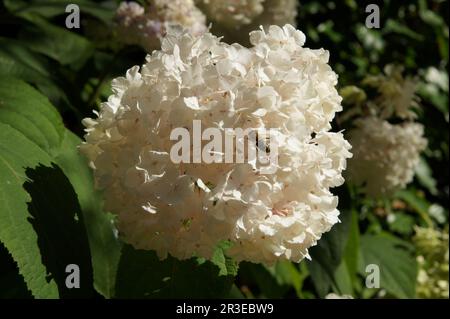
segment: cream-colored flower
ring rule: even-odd
[[[219,35],[224,36],[225,41],[230,43],[237,42],[246,46],[250,44],[247,37],[248,33],[262,26],[267,31],[270,25],[275,25],[282,26],[286,24],[296,26],[297,9],[298,1],[294,0],[197,0],[196,3],[203,11],[207,17],[208,21],[212,23],[212,33]]]
[[[449,298],[449,240],[448,229],[443,230],[437,230],[432,228],[416,227],[415,229],[416,233],[413,239],[418,255],[417,260],[419,267],[416,290],[418,298]]]
[[[237,260],[272,263],[279,259],[299,261],[308,256],[308,248],[316,244],[320,237],[339,221],[338,200],[329,189],[343,183],[342,172],[345,168],[350,146],[341,133],[330,132],[330,123],[341,108],[341,99],[336,90],[337,77],[328,64],[328,51],[304,48],[305,35],[290,25],[282,27],[271,26],[268,31],[256,31],[249,34],[252,47],[248,49],[237,44],[228,45],[209,33],[196,37],[188,33],[170,30],[162,43],[161,49],[148,56],[146,65],[131,68],[125,77],[113,81],[113,94],[102,106],[96,119],[85,119],[86,142],[80,147],[94,171],[96,184],[105,194],[105,209],[117,215],[117,226],[123,239],[137,248],[155,250],[162,259],[170,254],[183,260],[194,255],[210,258],[217,243],[226,239],[233,244],[228,253]],[[277,128],[278,168],[274,174],[259,174],[250,163],[174,164],[169,155],[173,142],[169,138],[172,128],[183,127],[192,130],[193,120],[201,120],[202,127],[227,128]]]
[[[148,0],[145,8],[134,2],[122,2],[117,10],[115,18],[117,25],[116,29],[120,40],[127,44],[134,44],[142,46],[148,52],[160,48],[160,41],[169,28],[180,26],[186,29],[194,35],[198,35],[207,31],[205,23],[206,19],[202,13],[194,4],[193,0]]]
[[[263,4],[264,0],[197,0],[197,5],[203,10],[210,21],[220,24],[228,28],[232,28],[237,29],[243,25],[251,23],[255,18],[262,13],[264,9]]]
[[[411,182],[414,176],[414,170],[419,161],[421,152],[425,149],[427,142],[423,135],[423,127],[420,123],[407,122],[400,124],[391,124],[386,121],[373,116],[361,118],[355,121],[355,128],[348,133],[348,136],[353,148],[353,157],[349,162],[349,178],[358,185],[362,186],[367,194],[373,197],[378,197],[382,195],[386,195],[404,187]]]
[[[373,105],[376,113],[383,119],[387,119],[395,116],[401,119],[406,119],[410,120],[416,118],[416,114],[414,113],[414,109],[419,107],[418,103],[419,99],[415,94],[417,87],[417,80],[410,77],[404,77],[402,74],[403,70],[401,67],[392,65],[387,65],[384,69],[385,74],[367,77],[363,83],[365,83],[376,88],[379,94]]]

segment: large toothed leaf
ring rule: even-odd
[[[56,85],[59,81],[52,71],[58,66],[38,53],[32,51],[23,43],[19,41],[7,38],[0,37],[0,76],[8,76],[18,78],[37,87],[45,95],[61,110],[64,110],[68,107],[77,112],[71,105],[66,94],[61,88]]]
[[[333,226],[329,232],[324,234],[318,242],[318,244],[310,249],[311,261],[307,263],[308,269],[317,292],[320,297],[324,297],[330,290],[332,286],[336,286],[335,277],[335,273],[340,265],[344,255],[347,242],[349,238],[352,212],[348,204],[350,201],[349,194],[345,188],[341,187],[336,191],[339,195],[340,203],[347,203],[348,206],[340,205],[340,213],[339,218],[341,222]]]
[[[51,159],[47,153],[17,130],[6,124],[0,123],[0,206],[0,238],[18,265],[20,271],[33,295],[38,298],[58,298],[57,284],[53,281],[47,282],[46,278],[47,274],[45,266],[42,264],[37,235],[28,219],[29,215],[27,204],[31,199],[28,193],[23,189],[23,185],[26,180],[25,167],[34,168],[40,163],[44,165],[50,165]]]
[[[63,26],[56,26],[35,15],[28,14],[21,15],[30,22],[23,29],[19,35],[19,39],[34,51],[47,56],[57,61],[63,65],[70,65],[75,68],[81,67],[93,52],[94,46],[89,40],[67,29]]]
[[[32,87],[17,79],[9,77],[0,79],[0,178],[0,239],[19,266],[19,271],[34,296],[41,298],[51,298],[59,296],[70,296],[61,284],[64,264],[53,261],[57,258],[47,250],[58,251],[57,240],[43,240],[42,236],[47,236],[55,229],[66,230],[68,235],[72,232],[72,238],[79,238],[80,243],[84,242],[83,236],[87,235],[89,246],[78,245],[80,250],[76,255],[87,257],[92,256],[92,265],[94,276],[94,285],[99,292],[108,297],[113,295],[115,272],[120,248],[114,234],[110,218],[102,212],[100,196],[94,191],[92,177],[85,161],[78,154],[77,149],[80,139],[64,128],[61,118],[49,101]],[[80,257],[73,262],[84,266],[81,271],[87,279],[92,270],[84,258]],[[51,209],[52,202],[57,203],[60,214]],[[64,218],[58,225],[58,218]],[[59,244],[64,244],[62,239]]]
[[[93,189],[94,184],[92,175],[86,161],[78,152],[77,147],[82,141],[75,135],[68,131],[66,134],[61,146],[61,152],[56,156],[55,161],[62,169],[76,191],[81,208],[82,206],[84,220],[92,255],[92,259],[94,274],[94,285],[98,292],[107,297],[112,297],[114,293],[115,280],[117,267],[119,260],[121,247],[119,242],[114,233],[114,229],[111,217],[102,211],[102,201],[101,194]]]
[[[37,243],[41,257],[33,263],[42,262],[46,269],[46,281],[53,281],[57,284],[59,298],[72,298],[89,297],[94,295],[92,275],[92,266],[88,240],[84,226],[84,219],[79,205],[77,196],[72,186],[60,167],[53,164],[50,168],[41,164],[35,168],[27,168],[25,172],[28,179],[23,186],[30,197],[28,204],[28,216],[26,220],[33,228],[37,236]],[[79,288],[72,289],[66,285],[66,278],[68,274],[65,269],[70,265],[75,265],[80,269]]]
[[[117,5],[112,1],[95,2],[86,0],[70,0],[72,1],[62,0],[5,0],[4,2],[7,9],[14,14],[20,14],[29,13],[38,14],[43,17],[49,18],[61,15],[69,15],[65,12],[67,4],[74,4],[78,6],[82,15],[87,14],[97,18],[106,23],[111,23],[114,14],[114,10]]]
[[[411,250],[410,244],[387,234],[379,235],[364,235],[361,239],[361,244],[362,262],[360,266],[360,271],[362,275],[367,276],[365,272],[367,265],[374,265],[378,266],[380,277],[380,288],[384,288],[391,294],[399,298],[415,298],[415,287],[417,275],[417,264]]]
[[[38,147],[48,154],[56,154],[62,141],[65,129],[58,113],[49,102],[48,99],[43,96],[32,87],[14,79],[4,77],[0,79],[0,123],[6,124],[17,130]]]

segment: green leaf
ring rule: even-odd
[[[28,204],[28,218],[22,222],[31,224],[37,236],[37,243],[40,254],[40,260],[46,269],[46,280],[55,282],[58,288],[59,298],[85,298],[94,296],[92,276],[92,269],[89,245],[84,226],[84,221],[75,191],[67,178],[59,167],[55,165],[48,167],[40,165],[35,168],[27,168],[25,172],[28,179],[23,186],[31,198]],[[66,268],[69,264],[79,266],[80,274],[80,286],[76,289],[69,289],[66,285]],[[19,218],[15,221],[20,222]],[[40,261],[36,259],[35,263]]]
[[[385,34],[394,33],[404,36],[408,37],[416,41],[423,41],[424,39],[423,35],[420,34],[411,29],[407,26],[393,19],[388,19],[383,29],[383,33]]]
[[[351,209],[345,207],[340,208],[341,212],[339,216],[341,223],[334,225],[330,231],[324,234],[318,242],[317,246],[311,248],[310,253],[312,260],[307,263],[308,269],[317,292],[320,297],[324,297],[329,291],[332,285],[335,281],[334,274],[341,262],[346,244],[348,239],[351,221]],[[340,188],[341,195],[339,196],[341,203],[350,203],[349,193],[345,189]]]
[[[239,277],[244,278],[248,281],[247,285],[255,285],[259,288],[260,292],[256,297],[273,298],[281,298],[290,290],[290,285],[287,285],[280,277],[276,275],[275,269],[267,267],[261,264],[257,264],[248,262],[241,262],[239,269]]]
[[[115,9],[117,5],[110,1],[95,2],[87,0],[27,0],[28,1],[20,0],[5,0],[4,3],[7,9],[9,9],[12,13],[17,14],[29,13],[38,14],[43,17],[50,18],[60,15],[69,15],[65,11],[66,6],[69,4],[75,4],[79,6],[81,12],[89,14],[99,19],[105,23],[111,23]]]
[[[417,275],[417,264],[412,252],[412,246],[406,242],[389,235],[382,234],[380,235],[365,235],[361,237],[361,242],[362,262],[360,271],[363,276],[366,276],[365,269],[367,265],[372,264],[378,265],[380,272],[380,288],[384,288],[389,293],[399,298],[415,298],[415,286]]]
[[[104,296],[109,298],[114,296],[115,279],[120,255],[121,245],[114,233],[115,229],[113,225],[113,221],[111,216],[103,212],[102,207],[102,197],[100,193],[94,190],[94,183],[91,171],[85,159],[79,154],[77,146],[82,142],[78,137],[71,132],[67,131],[64,139],[61,145],[61,152],[55,157],[54,161],[61,167],[73,186],[77,194],[80,205],[82,209],[92,257],[92,262],[94,274],[94,286],[98,292]]]
[[[230,296],[229,295],[233,280],[233,276],[219,276],[219,268],[211,262],[195,258],[187,260],[181,261],[170,256],[161,262],[154,251],[135,250],[131,245],[124,245],[123,248],[118,270],[116,284],[116,298],[217,298]]]
[[[403,200],[409,204],[412,208],[419,212],[423,214],[428,214],[428,210],[430,205],[424,198],[418,196],[416,192],[413,190],[404,190],[396,192],[396,197]]]
[[[307,263],[308,270],[314,285],[315,290],[320,298],[324,298],[329,292],[333,284],[334,274],[330,275],[319,263]]]
[[[236,276],[238,271],[238,264],[230,257],[226,255],[226,250],[230,248],[232,244],[226,241],[222,241],[224,242],[219,243],[216,248],[210,261],[215,264],[219,269],[219,276],[228,276],[226,275]]]
[[[432,171],[428,164],[423,157],[421,157],[419,162],[415,169],[416,176],[419,182],[433,195],[437,195],[438,191],[437,192],[436,181],[433,177],[432,172]]]
[[[298,296],[301,295],[301,290],[305,276],[299,272],[297,265],[291,262],[287,261],[278,261],[273,267],[269,268],[269,270],[275,278],[279,285],[284,285],[293,286]]]
[[[433,224],[430,218],[429,213],[430,204],[424,198],[420,197],[414,189],[404,189],[406,190],[401,190],[396,193],[395,197],[404,201],[415,211],[419,214],[419,215],[427,224],[431,226]]]
[[[357,211],[353,209],[351,213],[351,222],[348,240],[346,246],[344,254],[344,260],[346,264],[348,271],[353,283],[355,283],[357,280],[358,263],[360,252],[360,232],[358,222],[358,215]]]
[[[389,227],[392,232],[396,232],[402,235],[411,235],[414,229],[415,221],[415,219],[411,216],[404,213],[397,213],[393,214],[390,214],[387,219],[389,224]]]
[[[425,83],[421,82],[418,87],[418,93],[423,100],[429,102],[445,116],[447,117],[449,112],[448,93],[446,92],[442,92],[440,88],[436,84],[432,83]],[[447,79],[446,78],[448,84],[448,77]]]
[[[36,298],[54,298],[59,297],[56,282],[46,280],[46,269],[42,262],[39,248],[37,244],[38,238],[31,225],[27,220],[29,216],[27,204],[31,199],[30,195],[21,187],[26,180],[25,167],[34,168],[40,163],[50,165],[51,159],[47,153],[17,130],[6,124],[0,123],[0,179],[3,183],[0,183],[0,240],[5,246],[19,266],[19,272],[24,278],[28,287]]]
[[[28,299],[33,297],[30,292],[27,288],[23,278],[19,273],[16,264],[9,253],[0,241],[0,281],[1,285],[0,294],[0,299]]]
[[[75,192],[76,198],[65,199],[67,203],[79,203],[71,205],[70,209],[59,209],[69,212],[82,210],[82,216],[77,219],[86,221],[86,228],[91,252],[95,286],[99,292],[108,297],[113,295],[115,285],[114,281],[120,247],[116,238],[110,218],[102,212],[100,196],[93,189],[92,177],[86,163],[77,152],[77,146],[81,141],[65,128],[59,115],[46,98],[30,86],[19,80],[10,77],[0,78],[0,174],[2,182],[0,186],[0,239],[11,254],[33,295],[40,298],[55,298],[59,293],[54,280],[46,281],[46,269],[40,261],[42,253],[38,244],[39,238],[27,218],[31,215],[39,215],[41,220],[53,211],[49,209],[51,205],[41,200],[37,210],[33,210],[26,205],[33,200],[22,185],[30,179],[25,174],[39,166],[51,167],[52,162],[59,165],[65,175],[53,177],[61,184],[67,177],[66,188],[63,184],[55,185],[63,194],[57,194],[57,190],[48,190],[50,196],[62,196]],[[57,229],[65,229],[61,225]],[[73,192],[68,192],[73,186]],[[55,273],[54,266],[51,272]]]
[[[41,57],[27,49],[24,44],[18,41],[6,38],[0,37],[0,73],[12,75],[19,77],[25,76],[28,77],[32,77],[34,81],[43,80],[50,76],[48,69],[48,63]]]
[[[348,267],[345,261],[343,260],[336,270],[334,276],[335,280],[333,285],[334,287],[335,292],[341,295],[349,295],[353,296],[354,293],[353,288],[351,275],[349,271]]]
[[[342,41],[343,37],[343,35],[339,33],[334,31],[334,22],[331,20],[327,20],[327,21],[320,24],[319,24],[317,28],[319,32],[323,33],[329,37],[333,42],[338,42]]]
[[[0,123],[8,124],[21,133],[33,143],[44,151],[50,155],[55,155],[62,141],[64,133],[64,126],[58,113],[44,96],[43,96],[33,88],[20,81],[5,77],[0,79]]]
[[[66,95],[55,83],[59,81],[49,71],[56,67],[50,63],[44,57],[37,53],[31,51],[21,42],[10,39],[0,37],[0,76],[8,76],[22,79],[22,80],[34,85],[55,104],[59,107],[63,106],[67,106],[76,112],[71,105]]]
[[[49,23],[43,19],[31,14],[23,14],[22,17],[32,23],[26,26],[19,32],[19,39],[34,51],[42,54],[54,59],[63,65],[72,65],[75,69],[79,69],[93,53],[94,47],[92,43],[83,37],[65,28],[56,26]]]
[[[428,9],[427,3],[426,0],[419,0],[419,14],[421,19],[428,24],[434,27],[441,29],[441,30],[445,28],[445,22],[443,18],[432,11]]]

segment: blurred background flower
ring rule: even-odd
[[[417,259],[419,266],[419,270],[417,280],[417,296],[420,298],[449,298],[449,241],[448,226],[443,230],[421,227],[415,227],[415,233],[413,240],[417,248]]]
[[[140,45],[149,53],[156,49],[160,49],[161,39],[166,33],[168,28],[179,26],[187,29],[194,35],[200,35],[207,30],[205,23],[206,21],[205,17],[200,10],[196,8],[192,0],[147,0],[144,7],[135,2],[122,2],[117,9],[115,17],[116,29],[119,38],[123,43]]]
[[[211,30],[214,34],[224,37],[224,41],[230,43],[237,42],[245,46],[250,44],[246,34],[263,26],[266,30],[271,25],[275,25],[282,26],[286,24],[290,24],[296,27],[296,21],[298,4],[298,0],[200,0],[196,0],[197,5],[205,12],[208,22],[211,23]]]

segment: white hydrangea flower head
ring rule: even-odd
[[[349,162],[349,178],[357,184],[362,186],[368,195],[376,198],[381,196],[386,195],[403,188],[413,180],[415,169],[420,159],[420,153],[426,148],[427,140],[423,137],[424,129],[422,124],[411,122],[407,122],[399,124],[391,124],[387,121],[374,116],[370,116],[359,119],[355,121],[355,128],[348,133],[348,136],[353,148],[353,157]]]
[[[102,105],[97,118],[83,120],[86,127],[85,143],[80,146],[94,171],[96,185],[104,191],[106,210],[117,215],[117,226],[122,238],[137,248],[155,250],[161,259],[170,254],[182,260],[196,255],[210,259],[216,245],[225,239],[233,244],[227,253],[237,260],[270,263],[283,259],[298,262],[308,256],[308,249],[338,221],[337,198],[329,189],[344,183],[342,173],[346,166],[346,159],[351,157],[350,146],[341,133],[329,132],[335,113],[341,111],[341,98],[336,90],[337,76],[328,64],[329,54],[324,49],[314,50],[303,47],[305,35],[290,25],[282,27],[271,26],[268,31],[254,31],[249,36],[253,46],[249,49],[237,44],[229,45],[209,33],[198,36],[170,30],[163,40],[161,50],[154,50],[143,66],[130,68],[125,77],[113,80],[113,95]],[[278,166],[275,174],[261,174],[249,163],[186,163],[174,164],[170,158],[170,150],[174,143],[169,137],[172,128],[183,127],[192,132],[193,120],[200,120],[203,128],[277,128]]]
[[[115,20],[117,24],[117,31],[119,39],[126,44],[134,44],[142,46],[148,52],[160,48],[160,41],[167,31],[167,29],[177,26],[181,26],[193,34],[198,35],[207,31],[206,23],[206,19],[202,12],[197,8],[192,0],[147,0],[147,4],[146,8],[135,2],[122,2],[119,6],[116,12]]]

